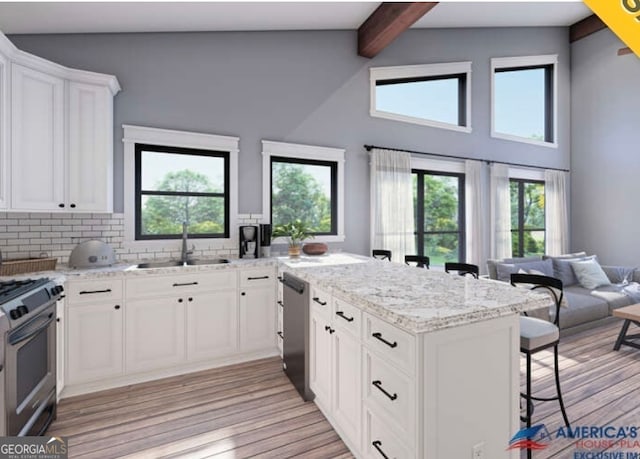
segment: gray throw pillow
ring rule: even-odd
[[[510,282],[510,277],[512,273],[517,273],[521,269],[530,274],[535,274],[531,271],[536,271],[536,274],[541,273],[546,276],[553,277],[553,265],[551,260],[538,260],[534,261],[514,264],[508,263],[497,263],[496,267],[497,269],[497,279],[507,282]]]
[[[596,254],[588,257],[570,258],[552,257],[553,269],[554,273],[553,277],[560,279],[565,287],[579,283],[571,265],[571,262],[588,260],[597,260]]]
[[[610,285],[611,283],[609,279],[597,261],[592,259],[593,260],[577,261],[570,262],[576,276],[580,284],[585,288],[591,290],[601,286]]]

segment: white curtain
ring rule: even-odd
[[[568,210],[567,179],[568,173],[562,171],[550,170],[545,170],[545,213],[546,235],[546,254],[555,256],[569,252],[568,223]]]
[[[483,267],[485,254],[485,227],[486,215],[485,202],[483,188],[483,179],[485,168],[485,163],[473,160],[465,160],[465,172],[466,240],[466,262],[478,265]]]
[[[498,259],[512,257],[511,218],[510,189],[509,184],[509,167],[504,164],[493,163],[491,166],[491,199],[492,203],[491,216],[491,256]]]
[[[414,228],[413,188],[411,170],[411,155],[407,153],[374,148],[371,152],[370,172],[371,186],[371,249],[381,249],[392,250],[392,261],[403,262],[405,254],[416,254]]]

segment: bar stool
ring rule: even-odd
[[[457,272],[461,276],[465,276],[469,274],[478,280],[479,276],[479,268],[477,265],[465,263],[445,262],[445,272],[449,273],[452,271]]]
[[[418,255],[405,255],[404,260],[406,265],[410,265],[410,263],[416,263],[416,267],[429,269],[430,265],[430,259],[428,256]]]
[[[390,250],[377,249],[373,249],[372,252],[372,257],[375,258],[382,260],[386,260],[391,261],[392,253]]]
[[[549,401],[558,400],[563,418],[568,431],[571,432],[570,422],[566,413],[561,391],[559,375],[558,350],[559,338],[559,322],[560,308],[563,298],[563,285],[561,280],[543,275],[524,274],[514,273],[511,277],[511,284],[515,286],[522,284],[532,285],[531,290],[543,289],[548,291],[554,302],[555,310],[555,316],[552,322],[537,318],[524,316],[520,317],[520,351],[526,355],[526,393],[521,393],[521,397],[526,400],[526,416],[521,416],[521,421],[526,422],[527,428],[531,427],[531,420],[534,408],[533,401]],[[531,355],[539,351],[549,348],[553,346],[554,358],[554,367],[555,381],[557,396],[546,398],[533,396],[531,388]],[[532,458],[532,451],[528,448],[527,453],[528,459]]]

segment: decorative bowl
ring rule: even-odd
[[[317,242],[311,242],[303,245],[302,249],[305,254],[311,256],[318,255],[322,255],[326,253],[328,249],[327,243]]]

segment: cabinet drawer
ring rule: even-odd
[[[413,382],[409,377],[370,352],[366,351],[365,356],[365,362],[364,399],[368,406],[378,413],[383,414],[397,426],[401,432],[405,432],[409,435],[408,439],[413,439],[414,429],[416,424],[415,413],[415,391]]]
[[[68,302],[69,304],[90,303],[102,302],[111,300],[118,301],[122,300],[123,288],[123,279],[98,279],[96,280],[68,281],[66,286]]]
[[[334,298],[333,301],[333,316],[332,323],[354,334],[359,339],[360,337],[362,318],[360,309],[340,299]]]
[[[163,276],[153,275],[143,276],[127,279],[126,284],[126,291],[127,297],[139,297],[173,295],[189,294],[200,291],[207,291],[236,288],[237,284],[237,271],[232,269],[213,272],[204,272]]]
[[[414,374],[416,340],[414,336],[369,314],[365,314],[365,332],[364,341],[367,347],[380,354],[388,361],[410,374]]]
[[[310,302],[312,309],[324,315],[329,318],[331,311],[331,294],[325,291],[314,286],[310,286]]]
[[[383,421],[380,417],[366,409],[365,444],[364,449],[365,457],[373,459],[381,459],[385,457],[389,459],[399,459],[415,457],[406,447],[406,443],[394,434],[388,423]]]
[[[273,285],[275,289],[274,279],[275,280],[275,268],[266,268],[262,269],[240,270],[240,287],[261,287]]]

